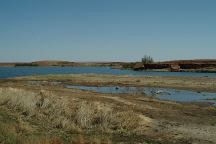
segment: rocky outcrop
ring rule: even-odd
[[[165,69],[170,67],[170,65],[169,64],[165,64],[156,63],[152,64],[147,64],[143,65],[145,66],[145,69]]]
[[[180,66],[176,64],[171,64],[170,67],[170,71],[173,72],[179,72],[180,70]]]
[[[136,71],[140,70],[144,70],[145,68],[144,64],[142,62],[138,62],[134,64],[136,65],[133,66],[133,70],[137,70]]]
[[[183,69],[199,69],[211,67],[216,67],[216,64],[179,64],[180,68]]]
[[[144,64],[140,62],[139,62],[135,63],[135,65],[133,67],[134,70],[138,70],[151,69],[163,69],[170,68],[170,65],[168,64],[155,64],[157,63],[153,64]]]
[[[204,71],[215,70],[216,68],[216,60],[183,60],[181,61],[176,61],[162,62],[150,64],[144,64],[140,62],[135,63],[133,67],[131,67],[135,70],[149,70],[147,69],[154,70],[161,70],[159,69],[169,70],[173,72],[186,71],[191,71],[189,70],[198,71]]]

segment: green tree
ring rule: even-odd
[[[142,59],[142,63],[145,64],[149,64],[154,63],[154,60],[151,56],[145,55],[144,56]]]

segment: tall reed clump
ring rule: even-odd
[[[139,126],[140,121],[140,117],[135,114],[131,111],[120,111],[115,109],[108,105],[101,102],[95,102],[83,101],[85,100],[73,102],[67,99],[57,97],[51,93],[47,91],[41,91],[37,93],[20,89],[14,88],[0,88],[0,105],[15,110],[19,112],[26,117],[36,119],[44,125],[49,125],[54,128],[58,128],[70,131],[78,131],[93,130],[97,130],[109,132],[134,132]]]

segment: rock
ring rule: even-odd
[[[159,90],[155,92],[157,95],[172,95],[170,93],[162,90]]]
[[[145,68],[143,63],[142,62],[138,62],[133,66],[133,70],[139,71],[137,70],[143,70]]]
[[[179,72],[180,70],[180,66],[176,64],[172,64],[171,66],[170,64],[170,71],[173,72]]]

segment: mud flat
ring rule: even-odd
[[[182,77],[174,76],[139,76],[117,75],[113,75],[93,74],[70,74],[66,75],[54,75],[34,76],[22,77],[18,77],[12,80],[21,81],[31,80],[42,81],[60,81],[69,84],[83,85],[98,86],[134,86],[138,87],[142,86],[147,87],[153,87],[172,88],[190,90],[198,91],[215,92],[216,92],[216,78],[202,77],[194,77],[180,76]]]
[[[154,87],[160,87],[182,89],[197,91],[216,92],[216,79],[212,78],[171,77],[145,76],[144,77],[132,76],[97,75],[91,74],[71,74],[69,75],[52,75],[40,76],[20,77],[12,79],[2,79],[0,82],[0,121],[3,126],[11,126],[11,133],[15,136],[14,141],[25,139],[26,144],[38,138],[48,142],[70,143],[72,141],[76,143],[133,143],[172,144],[176,143],[189,144],[193,143],[204,144],[212,144],[216,143],[216,108],[209,105],[202,105],[190,103],[182,103],[160,100],[155,98],[142,95],[138,93],[129,93],[125,94],[121,93],[110,94],[72,88],[66,88],[65,85],[102,86],[128,86],[141,87],[145,86]],[[7,124],[4,119],[13,119]],[[42,136],[38,134],[42,132]]]

